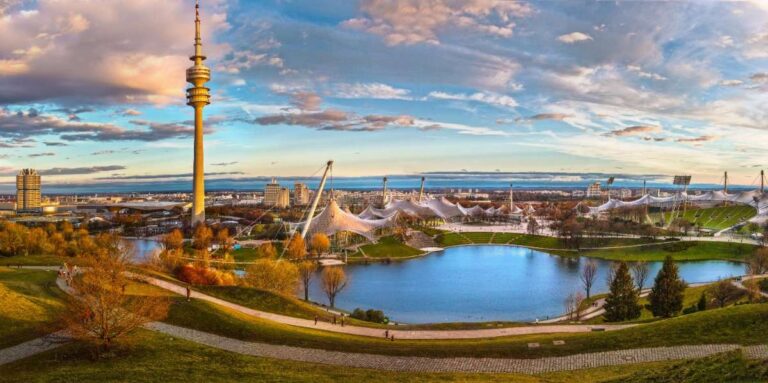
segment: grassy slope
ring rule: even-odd
[[[334,350],[356,350],[363,352],[397,355],[446,356],[487,356],[528,358],[641,347],[713,343],[733,343],[752,344],[764,342],[764,334],[768,329],[768,305],[742,305],[692,314],[621,331],[583,334],[567,334],[524,336],[468,340],[442,340],[402,341],[390,342],[375,338],[359,337],[286,326],[249,317],[208,303],[194,301],[190,303],[178,302],[173,306],[168,322],[182,326],[247,340]],[[543,346],[538,349],[528,349],[527,342],[540,342]],[[566,346],[552,346],[552,340],[566,339]]]
[[[705,228],[715,230],[720,230],[728,228],[752,217],[757,213],[753,207],[744,205],[733,205],[726,207],[718,207],[699,209],[688,209],[682,217],[692,223],[699,224]],[[662,213],[655,213],[651,215],[652,222],[659,222]],[[665,222],[669,222],[671,216],[671,212],[664,212]]]
[[[380,238],[378,242],[374,244],[369,244],[362,246],[362,250],[368,257],[375,258],[402,258],[413,257],[421,254],[424,252],[406,245],[391,236],[390,236]],[[363,255],[359,251],[351,255],[351,257],[362,257]]]
[[[61,307],[64,294],[55,285],[56,273],[47,271],[9,269],[0,267],[0,348],[11,346],[40,336],[46,333],[45,325],[53,319]]]
[[[325,383],[354,381],[363,382],[393,382],[410,383],[433,382],[488,382],[509,381],[525,383],[553,383],[578,381],[595,382],[607,379],[620,379],[647,371],[666,371],[674,367],[674,363],[653,363],[546,374],[541,376],[530,376],[515,374],[399,373],[313,364],[254,357],[232,353],[143,330],[133,334],[129,340],[130,346],[117,351],[114,356],[95,362],[89,359],[88,351],[81,346],[74,344],[8,365],[0,367],[4,382],[38,382],[61,381],[85,382],[126,381],[138,383],[149,382],[230,382],[235,381],[252,382],[298,382]]]
[[[579,255],[612,260],[637,261],[641,260],[652,261],[663,261],[668,254],[678,261],[713,260],[730,260],[741,261],[754,250],[755,246],[748,244],[717,242],[705,242],[684,242],[627,248],[584,251]]]
[[[11,267],[19,265],[26,266],[58,266],[65,262],[72,264],[76,264],[78,263],[76,258],[64,258],[52,255],[31,255],[29,256],[18,256],[6,257],[0,256],[0,266],[11,266]]]
[[[730,352],[697,360],[676,362],[668,365],[636,372],[627,376],[612,378],[609,382],[624,383],[662,383],[693,382],[749,382],[768,381],[768,363],[761,361],[748,360],[739,352]]]

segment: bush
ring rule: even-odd
[[[383,311],[370,309],[365,311],[360,308],[356,308],[350,316],[356,319],[376,323],[381,323],[385,324],[389,322],[389,319],[384,315]]]
[[[179,280],[194,285],[228,286],[235,286],[235,278],[233,274],[215,269],[191,265],[191,263],[177,268],[176,275]]]
[[[760,289],[764,292],[768,292],[768,278],[764,279],[762,279],[759,284]]]
[[[681,312],[685,315],[694,313],[699,311],[697,307],[698,306],[691,306],[687,307]]]

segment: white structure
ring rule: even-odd
[[[281,190],[281,186],[277,182],[276,178],[272,178],[271,182],[265,186],[264,193],[264,204],[268,206],[277,206],[280,195]]]
[[[306,235],[310,236],[316,233],[321,233],[330,236],[340,232],[351,232],[360,235],[373,242],[377,241],[375,231],[382,228],[394,226],[397,213],[389,217],[377,219],[365,219],[343,210],[338,205],[334,199],[331,199],[325,209],[319,214],[311,219]],[[305,226],[304,221],[297,226]]]

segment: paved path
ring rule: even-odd
[[[375,337],[383,337],[386,330],[397,339],[464,339],[487,338],[517,335],[560,333],[590,332],[597,328],[607,331],[624,329],[636,325],[555,325],[525,326],[490,329],[466,330],[399,330],[395,327],[383,328],[376,328],[352,326],[342,326],[320,321],[316,325],[313,320],[298,318],[256,310],[204,294],[193,290],[190,297],[223,306],[250,316],[299,327],[318,329],[326,331],[362,336]],[[181,295],[187,294],[185,288],[174,283],[143,275],[131,273],[131,277],[147,283]]]
[[[56,348],[63,344],[63,342],[67,340],[66,333],[62,331],[50,334],[43,337],[32,340],[10,347],[4,349],[0,349],[0,365],[10,363],[43,352]]]
[[[743,285],[743,282],[746,281],[753,279],[757,279],[768,278],[768,274],[763,274],[761,275],[754,275],[744,276],[739,279],[734,280],[733,279],[731,283],[735,286],[746,291],[747,287]],[[764,297],[768,298],[768,293],[759,290],[759,294]]]

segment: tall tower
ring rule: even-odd
[[[17,175],[16,181],[17,189],[17,211],[24,213],[38,212],[41,208],[41,178],[38,172],[33,169],[22,169]]]
[[[202,63],[206,58],[202,52],[199,10],[199,0],[197,0],[195,6],[195,54],[189,58],[195,64],[186,70],[186,79],[192,86],[187,89],[187,105],[192,106],[195,112],[194,121],[195,126],[194,147],[193,184],[193,203],[191,217],[192,226],[205,221],[205,200],[204,179],[203,108],[210,103],[210,89],[204,86],[210,79],[210,69]]]

